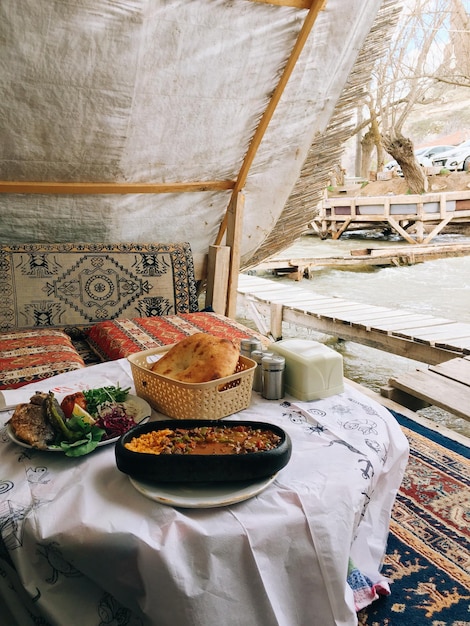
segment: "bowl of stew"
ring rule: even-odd
[[[120,471],[137,479],[156,482],[222,482],[255,480],[275,474],[289,462],[293,446],[289,436],[282,428],[269,423],[253,421],[231,421],[186,419],[149,422],[132,428],[117,441],[115,449],[116,464]]]

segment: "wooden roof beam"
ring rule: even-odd
[[[230,180],[220,180],[218,181],[162,183],[112,183],[90,182],[41,182],[19,181],[0,181],[0,193],[19,194],[52,194],[69,195],[86,194],[91,195],[100,194],[140,194],[147,193],[151,194],[231,190],[235,188],[236,181]]]

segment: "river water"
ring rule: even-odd
[[[341,297],[352,301],[394,308],[400,308],[466,323],[470,323],[470,256],[429,261],[409,266],[372,267],[359,266],[352,269],[318,268],[312,273],[312,277],[295,283],[288,277],[264,276],[277,282],[299,286],[318,294]],[[345,376],[376,391],[392,376],[423,364],[382,351],[351,342],[338,341],[334,338],[300,328],[284,326],[283,337],[307,335],[311,338],[327,344],[343,355]],[[338,241],[320,239],[314,235],[306,235],[275,258],[311,258],[348,255],[350,250],[372,247],[376,248],[406,244],[392,236],[388,238],[378,233],[361,231],[345,235]],[[420,414],[460,433],[470,436],[470,422],[456,417],[435,407],[419,410]],[[434,239],[433,243],[468,242],[469,238],[456,235],[442,235]]]

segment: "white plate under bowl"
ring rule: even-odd
[[[129,394],[126,401],[122,404],[129,406],[130,412],[134,414],[134,420],[136,424],[143,423],[148,420],[151,415],[152,410],[150,405],[143,399],[135,395]],[[33,449],[33,446],[17,438],[9,424],[7,424],[6,429],[7,434],[14,443],[25,448]],[[119,435],[117,437],[98,442],[97,447],[99,447],[114,443],[119,439]],[[52,452],[65,452],[58,446],[49,446],[43,451]]]
[[[276,474],[256,481],[245,482],[225,483],[183,484],[178,483],[170,484],[154,483],[138,480],[129,476],[129,480],[136,490],[148,498],[159,503],[171,506],[185,508],[212,508],[226,506],[244,501],[257,495],[266,489],[276,479]]]

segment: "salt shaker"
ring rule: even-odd
[[[253,390],[258,392],[262,392],[263,388],[263,380],[262,363],[262,359],[267,356],[273,356],[274,353],[261,350],[255,350],[251,352],[251,358],[258,364],[254,372],[252,388]]]
[[[262,342],[254,337],[246,339],[241,339],[240,344],[240,354],[246,357],[251,358],[251,353],[256,350],[262,350]]]
[[[262,359],[262,375],[263,379],[262,388],[262,395],[265,399],[272,400],[280,399],[284,397],[284,382],[285,358],[277,355],[270,356],[264,356]]]

